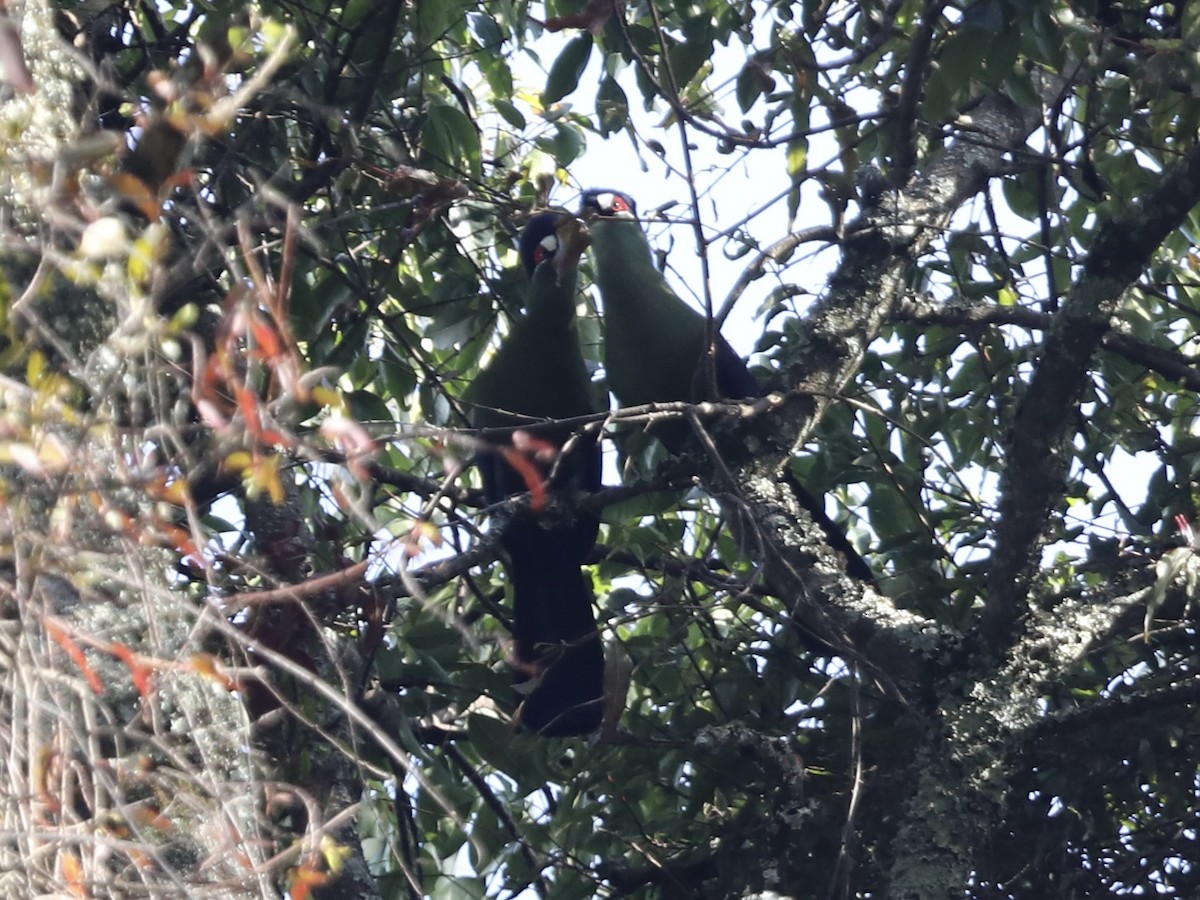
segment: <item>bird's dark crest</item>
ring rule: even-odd
[[[558,212],[543,212],[530,219],[521,232],[518,241],[518,249],[521,261],[528,275],[532,276],[539,265],[552,259],[559,248],[557,230],[566,215]]]

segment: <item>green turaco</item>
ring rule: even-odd
[[[595,266],[595,280],[602,297],[605,329],[604,362],[609,386],[620,406],[628,407],[657,402],[699,402],[707,400],[756,398],[763,392],[744,362],[719,333],[712,335],[712,363],[708,364],[711,331],[705,316],[680,299],[654,265],[650,244],[638,220],[635,200],[617,190],[593,189],[583,192],[582,215],[588,220]],[[844,556],[849,574],[871,582],[874,575],[840,528],[824,511],[824,504],[793,478],[788,478],[795,495],[825,533],[830,545]],[[683,422],[667,422],[656,426],[653,432],[673,453],[684,447],[691,429]]]
[[[569,515],[536,509],[536,501],[518,509],[507,521],[500,539],[507,556],[507,572],[513,589],[514,683],[520,696],[519,719],[524,728],[549,737],[594,731],[601,723],[604,676],[603,651],[594,616],[592,588],[581,568],[596,541],[599,517],[576,509]],[[520,256],[529,277],[527,311],[515,321],[499,349],[464,394],[473,428],[504,428],[572,418],[595,412],[589,374],[582,356],[576,324],[577,264],[586,242],[586,231],[574,216],[550,211],[533,217],[519,238]],[[601,454],[594,435],[580,435],[565,425],[518,440],[519,451],[510,440],[479,456],[486,498],[493,504],[524,494],[553,472],[552,496],[599,490],[601,479]],[[516,467],[509,460],[517,452],[529,464]],[[560,458],[563,447],[572,439],[568,457]]]

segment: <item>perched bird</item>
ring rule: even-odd
[[[637,218],[636,205],[630,196],[613,190],[594,189],[583,192],[582,213],[588,220],[595,265],[595,279],[603,301],[605,329],[604,363],[610,389],[622,407],[659,402],[754,398],[762,395],[762,389],[743,361],[720,334],[712,334],[706,317],[680,299],[653,264],[650,244]],[[873,582],[874,575],[838,525],[825,513],[823,503],[793,478],[788,479],[794,494],[825,533],[830,545],[845,557],[849,574]],[[679,452],[691,430],[684,422],[669,422],[656,425],[653,432],[672,452]]]
[[[583,194],[583,214],[595,217],[592,239],[596,279],[604,304],[605,333],[604,360],[610,388],[622,407],[654,402],[755,397],[762,391],[743,361],[719,334],[715,335],[715,354],[711,370],[715,378],[716,396],[707,384],[705,359],[709,332],[705,317],[681,300],[654,266],[649,243],[636,217],[636,206],[632,198],[615,191],[589,190]]]
[[[518,719],[529,730],[551,736],[587,733],[598,728],[602,717],[604,656],[594,616],[592,589],[581,568],[597,537],[599,516],[576,509],[568,520],[559,512],[525,508],[514,513],[501,534],[514,599],[515,687],[523,698]],[[520,257],[530,278],[525,316],[514,322],[501,347],[464,393],[471,425],[477,428],[513,427],[592,414],[596,411],[577,333],[575,305],[578,261],[587,241],[586,230],[575,217],[550,211],[532,218],[519,238]],[[531,491],[530,480],[555,476],[550,491],[598,491],[601,481],[601,455],[594,435],[577,435],[568,427],[539,430],[522,443],[536,451],[522,457],[536,469],[514,467],[509,460],[514,451],[510,446],[480,455],[484,493],[491,504]]]

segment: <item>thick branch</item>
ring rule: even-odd
[[[1125,694],[1100,700],[1089,706],[1057,712],[1042,722],[1036,730],[1033,743],[1052,736],[1097,728],[1106,728],[1166,710],[1192,707],[1200,700],[1200,676],[1194,676],[1169,686]]]
[[[1006,168],[1005,155],[1018,150],[1039,122],[1039,110],[1019,107],[998,94],[983,101],[975,111],[974,134],[962,136],[911,185],[887,199],[887,210],[871,209],[851,231],[827,293],[808,320],[796,351],[782,361],[788,385],[801,387],[770,420],[753,454],[743,452],[731,477],[738,494],[746,500],[758,524],[768,585],[777,596],[794,598],[794,613],[799,622],[854,658],[871,657],[870,669],[897,683],[912,678],[938,646],[955,637],[920,617],[894,608],[886,597],[814,569],[814,541],[804,538],[816,529],[796,508],[774,474],[811,435],[823,415],[861,365],[867,349],[906,290],[911,266],[943,230],[955,208],[984,187],[990,175]],[[713,471],[708,481],[719,480],[720,472]]]
[[[1026,640],[1019,643],[997,671],[982,661],[965,697],[959,685],[948,691],[941,701],[941,718],[929,720],[931,730],[919,745],[916,765],[917,783],[895,842],[890,897],[924,898],[960,895],[963,876],[976,866],[980,849],[988,845],[1002,816],[1009,785],[1004,775],[1021,751],[1032,748],[1045,719],[1039,702],[1047,689],[1109,635],[1114,625],[1131,609],[1143,605],[1151,590],[1144,586],[1122,596],[1091,601],[1066,601],[1050,612],[1037,614]]]
[[[809,439],[824,413],[860,367],[868,347],[908,288],[911,267],[943,230],[959,205],[983,189],[991,176],[1010,167],[1005,158],[1020,149],[1039,121],[1039,110],[1019,107],[1002,95],[994,95],[981,102],[974,113],[971,134],[961,134],[945,153],[909,186],[885,198],[881,207],[867,211],[849,230],[840,264],[830,280],[828,292],[804,324],[803,337],[789,357],[781,359],[788,386],[802,387],[815,396],[800,398],[772,429],[782,451],[776,465]]]
[[[1110,329],[1110,321],[1125,290],[1139,278],[1163,240],[1180,226],[1200,199],[1200,146],[1167,171],[1154,194],[1100,226],[1081,275],[1069,293],[1046,338],[1045,348],[1016,418],[1009,441],[1009,458],[1001,483],[997,537],[989,594],[983,617],[985,638],[997,649],[1012,641],[1018,620],[1027,609],[1026,599],[1039,557],[1037,549],[1046,536],[1046,523],[1062,492],[1070,455],[1064,452],[1076,416],[1072,414],[1088,377],[1093,353]]]
[[[1019,307],[1005,307],[988,304],[954,307],[937,304],[902,301],[894,312],[893,321],[899,321],[950,326],[1012,325],[1033,330],[1049,330],[1055,321],[1055,316],[1032,309]],[[1200,391],[1200,371],[1194,359],[1177,351],[1144,342],[1126,333],[1114,330],[1104,334],[1101,343],[1104,348],[1180,384],[1190,390]]]

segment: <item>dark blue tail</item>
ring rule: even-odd
[[[510,557],[509,575],[513,583],[515,652],[514,683],[523,700],[519,715],[523,727],[543,735],[556,736],[590,733],[600,727],[602,716],[604,677],[603,649],[594,616],[591,585],[581,570],[581,548],[591,544],[577,532],[591,527],[588,522],[548,528],[532,516],[519,516],[508,524],[502,542]]]

